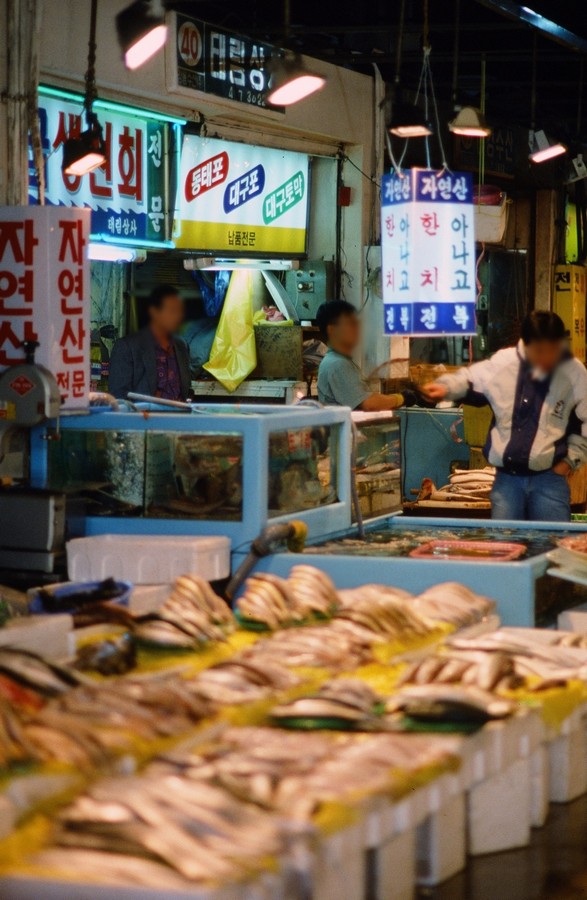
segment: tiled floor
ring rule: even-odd
[[[531,845],[526,849],[481,857],[472,860],[465,871],[436,889],[422,890],[418,900],[587,900],[587,795],[571,804],[552,806],[546,826],[542,829],[534,831]]]

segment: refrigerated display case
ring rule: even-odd
[[[348,410],[307,408],[210,406],[194,407],[191,413],[93,411],[90,415],[73,415],[33,431],[31,439],[31,477],[34,486],[62,491],[70,498],[82,503],[82,534],[126,533],[207,534],[214,531],[230,536],[234,543],[253,539],[269,521],[275,522],[292,517],[303,519],[314,538],[351,525],[350,478],[351,433]]]

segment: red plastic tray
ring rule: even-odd
[[[428,559],[442,559],[458,561],[501,562],[513,561],[524,555],[526,548],[525,544],[504,542],[453,540],[434,540],[411,551],[409,556],[413,558]]]

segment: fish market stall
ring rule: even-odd
[[[370,886],[381,900],[409,900],[416,884],[435,885],[463,868],[467,857],[528,844],[531,827],[543,824],[550,800],[568,800],[587,789],[586,747],[582,718],[587,710],[587,647],[583,635],[527,629],[496,629],[492,602],[460,585],[442,584],[414,596],[399,588],[375,585],[339,591],[328,576],[312,566],[297,565],[287,579],[253,574],[238,602],[235,616],[204,580],[190,575],[177,579],[157,614],[126,617],[126,632],[137,648],[136,662],[127,674],[95,676],[96,664],[80,646],[76,657],[62,661],[0,647],[0,810],[0,895],[16,900],[37,900],[39,895],[67,900],[91,893],[96,898],[194,898],[220,900],[244,897],[362,897]]]
[[[408,591],[417,592],[443,581],[457,581],[495,600],[501,620],[507,625],[526,626],[556,622],[556,616],[567,606],[577,605],[585,599],[571,586],[566,594],[553,579],[543,578],[550,566],[548,556],[566,535],[584,532],[584,526],[580,524],[493,522],[481,525],[478,521],[412,518],[404,516],[393,516],[368,523],[364,541],[355,530],[343,532],[311,543],[301,554],[285,552],[268,556],[259,562],[258,569],[282,576],[288,573],[292,565],[307,561],[329,574],[339,588],[352,588],[367,582],[399,585]],[[504,550],[503,544],[516,545]],[[513,551],[515,558],[506,558]]]

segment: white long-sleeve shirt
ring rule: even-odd
[[[499,351],[491,358],[461,369],[453,375],[442,376],[438,381],[447,387],[449,399],[458,400],[465,398],[470,393],[483,396],[493,410],[494,420],[486,447],[486,457],[490,464],[516,474],[526,474],[547,470],[564,458],[575,468],[587,461],[587,371],[584,365],[572,357],[565,358],[550,377],[537,377],[527,359],[524,345],[521,340],[517,346]]]

